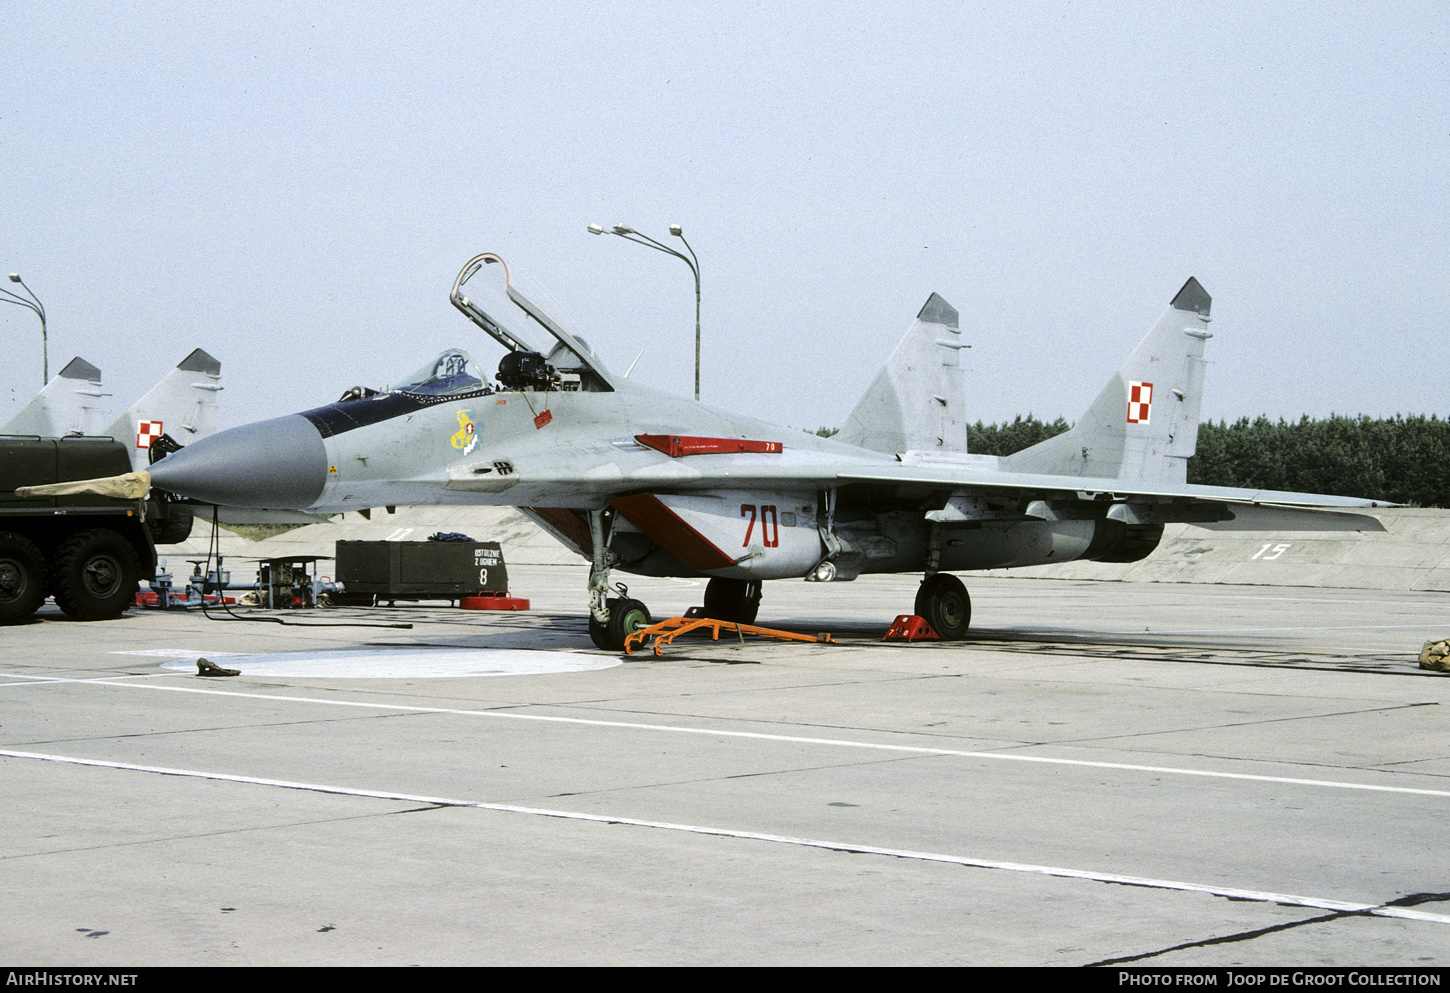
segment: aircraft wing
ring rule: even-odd
[[[1377,518],[1348,511],[1393,506],[1387,502],[1317,494],[1146,481],[1013,472],[984,468],[994,460],[978,459],[978,463],[915,465],[850,449],[841,452],[786,447],[774,452],[670,456],[631,439],[618,439],[613,458],[580,475],[572,458],[541,460],[522,455],[507,476],[491,471],[493,461],[453,468],[446,490],[499,494],[510,489],[521,504],[565,491],[587,502],[640,492],[663,494],[746,489],[813,491],[853,485],[883,490],[882,503],[939,507],[925,512],[929,521],[947,525],[977,520],[1048,519],[1102,515],[1130,524],[1189,523],[1212,529],[1383,531]]]

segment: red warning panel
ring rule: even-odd
[[[1129,399],[1127,413],[1127,423],[1149,424],[1153,389],[1153,383],[1130,381],[1129,386]]]
[[[658,450],[673,458],[705,454],[759,453],[771,454],[783,452],[783,443],[779,442],[743,439],[641,434],[634,437],[641,444]]]

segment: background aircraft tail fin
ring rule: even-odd
[[[1002,467],[1011,471],[1089,477],[1176,482],[1186,481],[1186,460],[1194,454],[1204,378],[1204,351],[1211,298],[1195,278],[1189,278],[1162,316],[1071,431],[1002,459]]]
[[[217,430],[216,394],[220,389],[221,363],[199,347],[194,350],[166,376],[109,427],[104,433],[128,445],[133,469],[147,469],[149,445],[165,432],[183,446]]]
[[[102,391],[100,370],[82,358],[75,357],[24,407],[0,428],[0,434],[38,435],[48,437],[93,434],[98,430],[100,417],[97,401],[107,394]]]
[[[964,387],[958,352],[966,346],[961,340],[958,311],[934,292],[836,436],[840,441],[877,451],[895,454],[908,451],[961,452],[967,451]]]

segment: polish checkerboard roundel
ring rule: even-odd
[[[1149,424],[1153,387],[1152,383],[1129,381],[1129,398],[1127,410],[1127,423],[1133,424],[1140,423]]]
[[[163,422],[159,420],[139,420],[138,424],[136,442],[136,449],[148,450],[153,442],[163,434]]]

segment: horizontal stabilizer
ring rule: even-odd
[[[1378,519],[1370,515],[1268,505],[1232,505],[1230,509],[1233,515],[1233,520],[1205,523],[1194,523],[1194,526],[1216,531],[1336,531],[1381,532],[1386,530]]]

